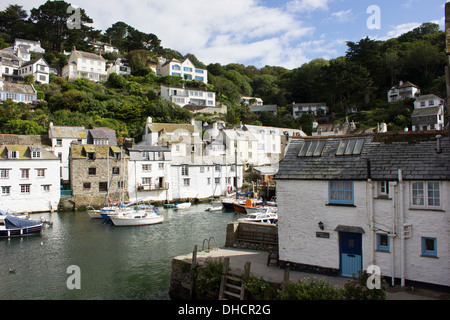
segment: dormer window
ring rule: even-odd
[[[114,158],[116,161],[120,161],[121,159],[121,153],[119,152],[114,152]]]
[[[18,159],[19,152],[15,150],[9,150],[8,153],[8,159]]]
[[[30,147],[30,152],[32,160],[33,159],[37,159],[41,158],[41,148],[39,147]]]
[[[95,152],[87,152],[87,159],[90,160],[95,160],[96,156],[95,158]]]

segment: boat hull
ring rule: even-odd
[[[115,216],[111,216],[110,218],[115,226],[139,226],[156,224],[161,223],[165,220],[163,216],[156,216],[140,218],[132,218]]]
[[[0,238],[14,237],[19,236],[24,236],[29,235],[38,234],[41,232],[42,228],[42,224],[34,226],[22,228],[12,229],[0,229]]]

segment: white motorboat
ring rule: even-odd
[[[246,207],[246,210],[247,214],[258,213],[264,213],[271,212],[276,213],[277,211],[277,207],[271,206],[257,206],[255,207]]]
[[[211,205],[211,206],[204,210],[207,211],[222,211],[224,208],[222,204],[220,203],[214,203],[212,204]]]
[[[268,211],[264,212],[263,211],[261,212],[257,212],[249,214],[246,217],[238,219],[239,221],[248,222],[272,223],[276,223],[278,220],[278,215],[277,213]]]
[[[173,208],[176,209],[186,209],[191,207],[191,203],[190,202],[187,202],[183,203],[175,203]]]
[[[149,225],[161,223],[164,221],[164,217],[155,213],[151,211],[145,210],[139,210],[137,211],[132,211],[114,214],[111,214],[110,217],[111,220],[115,226],[134,226]]]
[[[112,206],[110,207],[105,207],[100,209],[96,209],[90,208],[87,210],[88,215],[93,219],[103,219],[102,214],[107,214],[116,212],[116,211],[120,208],[116,206]]]

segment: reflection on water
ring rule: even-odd
[[[115,227],[100,220],[91,218],[84,212],[70,212],[39,214],[32,214],[31,218],[37,220],[42,216],[53,222],[53,226],[46,226],[40,235],[9,239],[0,239],[0,299],[56,299],[61,300],[84,299],[160,299],[169,299],[168,293],[171,273],[171,261],[173,257],[191,252],[196,244],[200,251],[204,239],[214,237],[219,246],[224,246],[227,223],[239,218],[232,212],[206,212],[207,204],[199,204],[185,210],[159,209],[165,218],[164,223],[156,225],[131,227]],[[71,274],[66,271],[70,265],[78,265],[81,271],[81,289],[68,290],[66,283]],[[9,272],[12,267],[16,272]]]

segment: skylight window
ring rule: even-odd
[[[336,155],[340,156],[341,155],[357,155],[361,154],[364,143],[364,139],[342,139],[339,145],[337,150]]]
[[[316,157],[321,156],[322,153],[325,146],[326,142],[325,140],[308,140],[307,142],[306,140],[300,151],[298,155],[298,156],[305,157]]]

